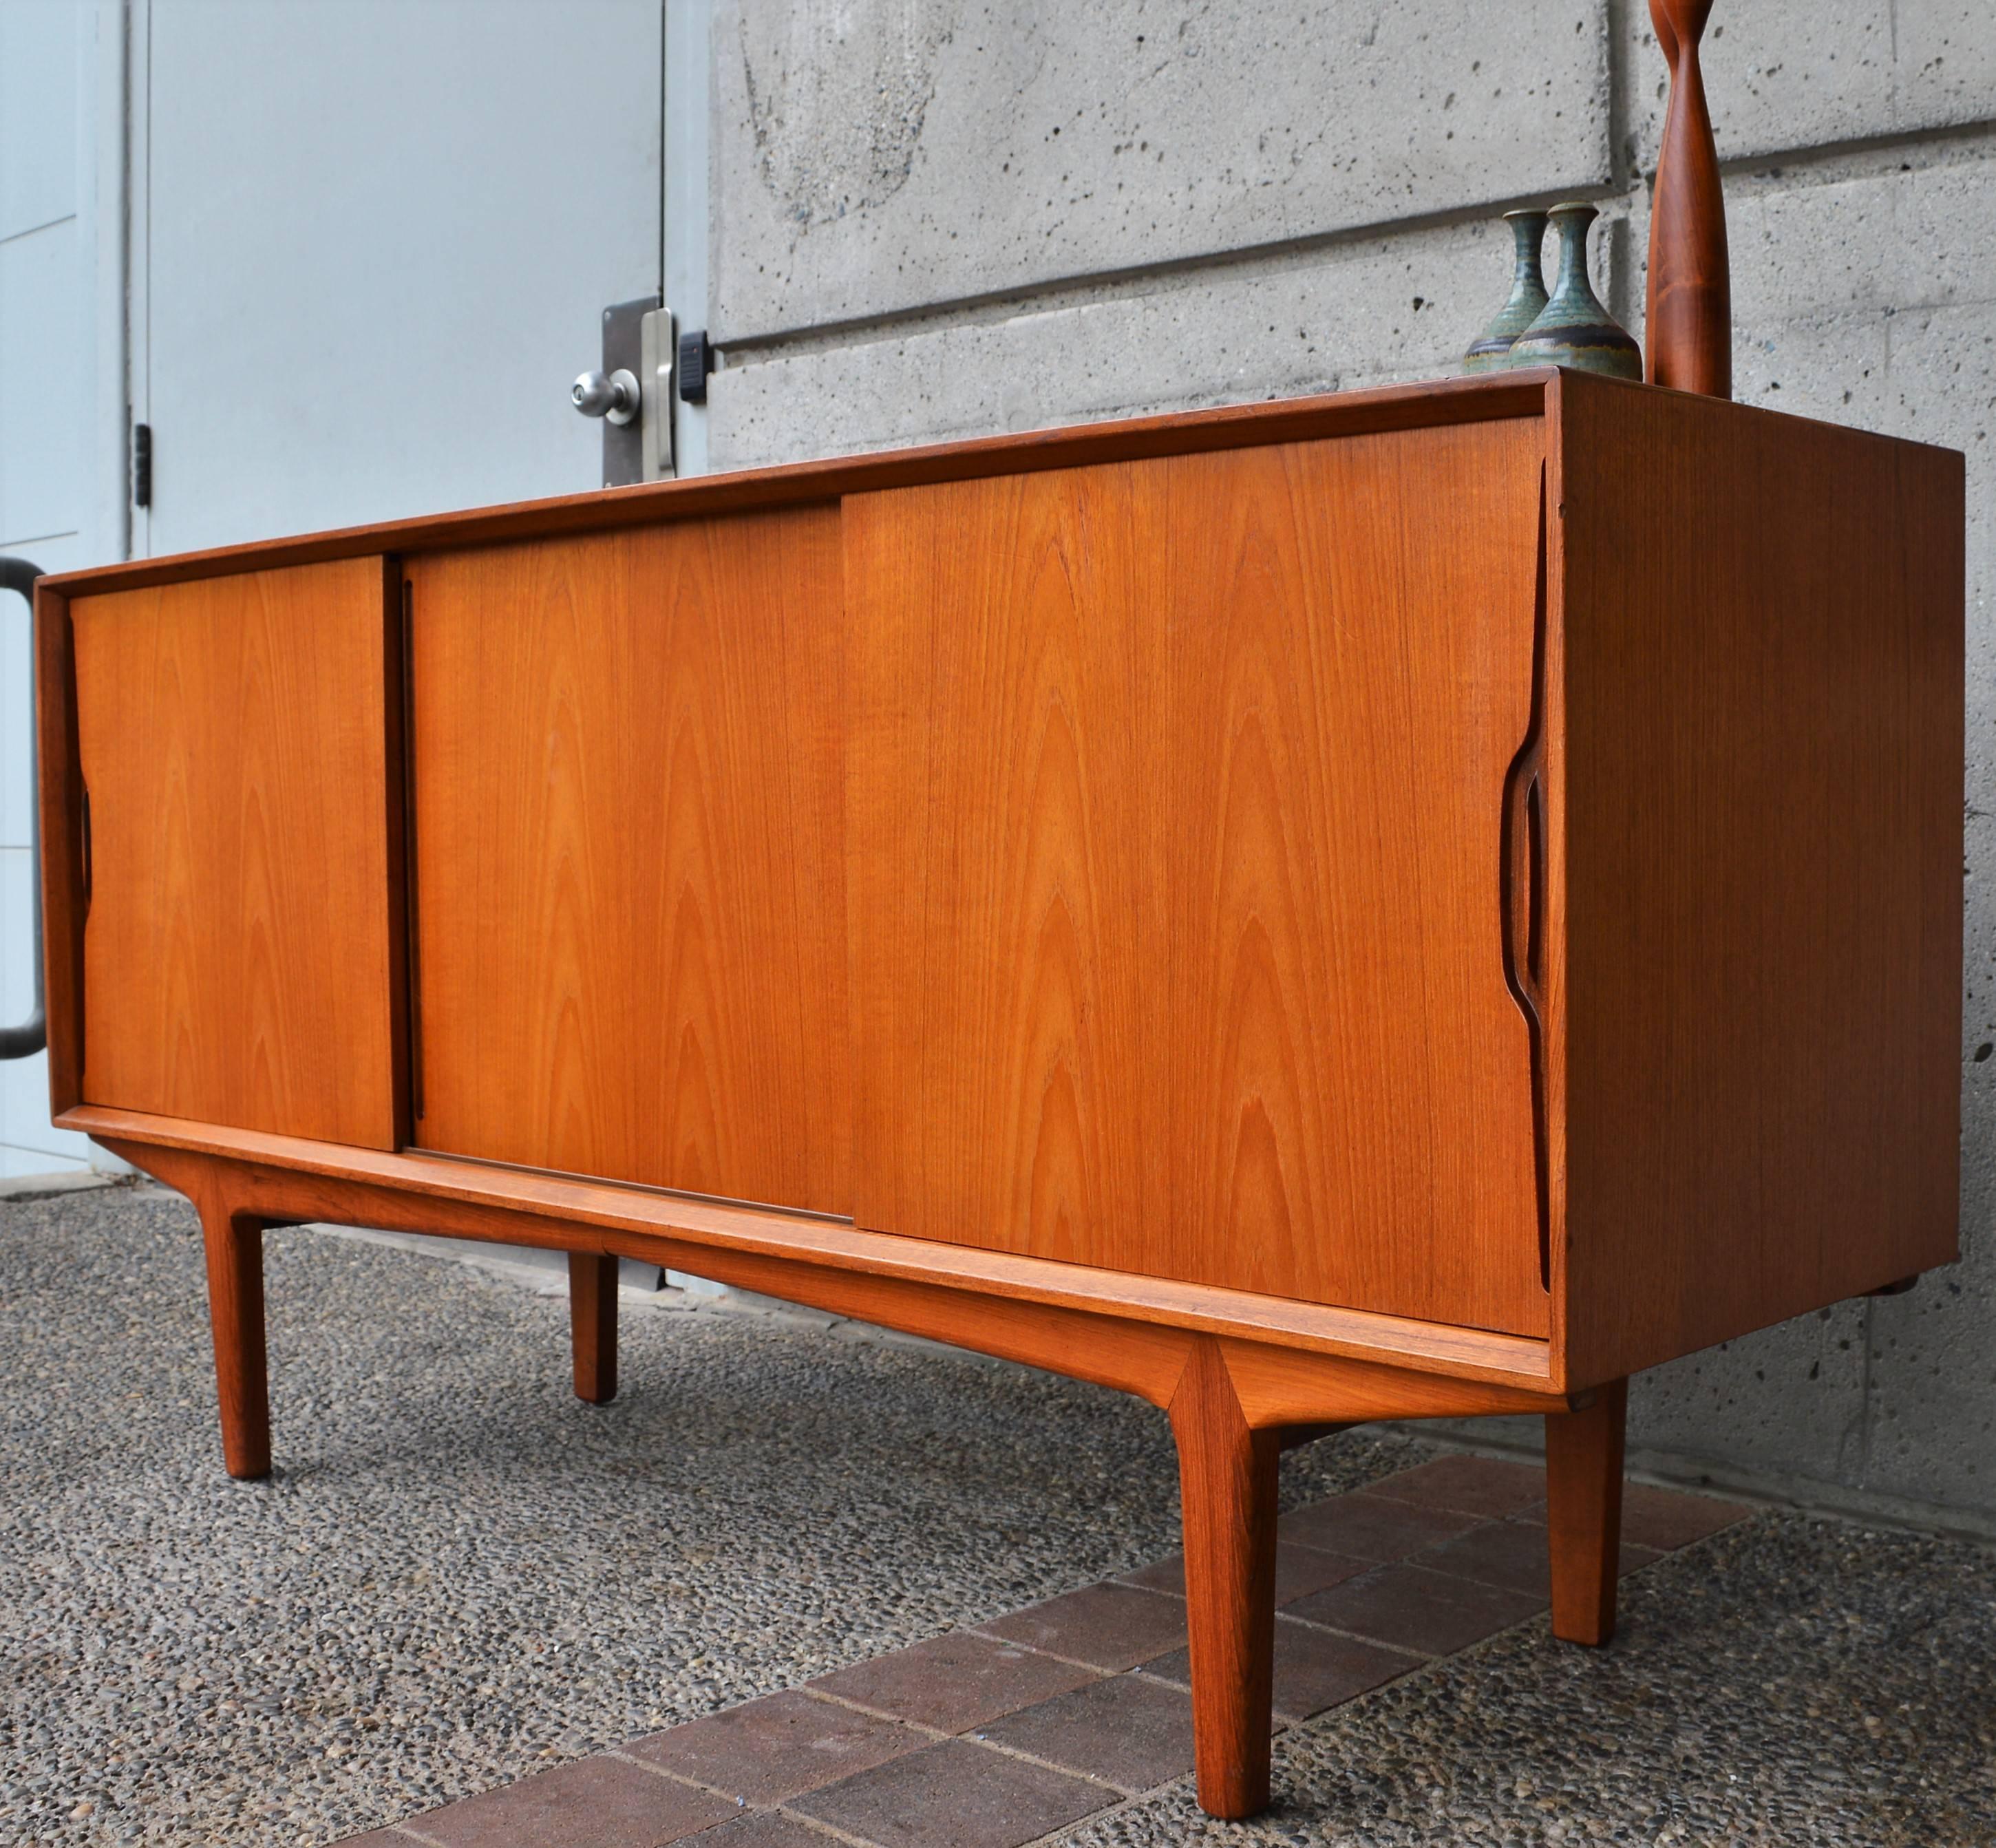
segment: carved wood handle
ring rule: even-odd
[[[1534,603],[1530,707],[1526,733],[1508,770],[1502,792],[1499,851],[1499,910],[1502,930],[1502,961],[1506,981],[1526,1024],[1530,1041],[1535,1180],[1540,1281],[1550,1289],[1550,1201],[1545,1113],[1544,983],[1547,824],[1543,718],[1549,532],[1546,477],[1542,464],[1540,479],[1538,542]]]
[[[1647,298],[1646,376],[1651,383],[1719,397],[1733,395],[1729,270],[1722,183],[1698,49],[1714,0],[1650,0],[1651,20],[1673,74],[1653,205]]]

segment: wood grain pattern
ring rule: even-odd
[[[411,1153],[386,1154],[91,1106],[65,1113],[59,1124],[115,1145],[156,1151],[136,1161],[153,1172],[156,1158],[199,1172],[203,1159],[269,1187],[268,1197],[309,1200],[295,1215],[341,1220],[329,1203],[342,1196],[366,1200],[366,1211],[402,1216],[340,1222],[424,1228],[558,1249],[600,1248],[728,1282],[759,1276],[745,1286],[813,1302],[771,1282],[786,1272],[848,1272],[883,1282],[885,1294],[931,1289],[955,1303],[955,1325],[965,1330],[1006,1303],[1077,1313],[1073,1354],[1034,1362],[1091,1380],[1102,1330],[1120,1325],[1223,1335],[1302,1355],[1363,1359],[1534,1394],[1552,1389],[1547,1344],[1540,1341],[860,1230],[841,1220]],[[869,1318],[910,1327],[885,1313]]]
[[[871,1227],[1112,1268],[1150,1231],[1141,1269],[1173,1275],[1161,1214],[1170,1125],[1156,1117],[1169,1022],[1144,1003],[1144,979],[1163,976],[1167,869],[1157,862],[1152,814],[1163,691],[1162,628],[1142,635],[1138,618],[1161,604],[1166,532],[1158,484],[1135,468],[1113,467],[848,500],[845,511],[854,691],[848,756],[855,961],[857,1223]]]
[[[383,562],[378,557],[76,600],[71,605],[81,776],[87,793],[88,843],[82,1095],[91,1101],[201,1120],[384,1148],[395,1142]]]
[[[1227,1819],[1248,1817],[1266,1806],[1269,1795],[1278,1439],[1276,1431],[1252,1430],[1244,1417],[1218,1342],[1203,1337],[1195,1342],[1168,1409],[1179,1458],[1183,1544],[1198,1799],[1207,1813]]]
[[[416,560],[410,564],[423,1147],[463,1155],[836,1213],[847,1210],[851,1166],[840,714],[843,644],[837,509],[821,507]]]
[[[1963,656],[1963,463],[1959,454],[1609,380],[1563,375],[1558,389],[1553,602],[1562,611],[1550,752],[1557,831],[1547,886],[1563,934],[1564,990],[1550,1000],[1561,1069],[1550,1091],[1564,1141],[1555,1145],[1555,1265],[1563,1256],[1564,1383],[1584,1387],[1826,1305],[1954,1258],[1958,1206]]]
[[[1505,982],[1499,855],[1505,776],[1530,721],[1541,431],[1516,420],[855,497],[845,504],[854,693],[848,768],[854,891],[859,1223],[921,1236],[1525,1334],[1547,1327],[1536,1231],[1529,1031]]]
[[[1518,422],[1372,437],[1160,466],[1171,474],[1169,810],[1158,816],[1172,901],[1172,1197],[1163,1225],[1182,1274],[1411,1316],[1536,1335],[1547,1330],[1550,1309],[1539,1273],[1530,1031],[1505,979],[1501,848],[1504,781],[1530,723],[1542,429]]]

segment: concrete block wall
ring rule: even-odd
[[[1441,374],[1502,299],[1509,270],[1503,208],[1578,196],[1602,207],[1597,268],[1605,298],[1640,338],[1647,218],[1665,75],[1642,0],[1326,0],[1278,6],[1269,0],[721,0],[714,19],[710,325],[721,362],[711,386],[710,453],[717,468]],[[1848,1305],[1657,1371],[1637,1387],[1631,1441],[1651,1471],[1992,1533],[1996,1526],[1996,10],[1984,0],[1719,0],[1705,52],[1726,181],[1735,284],[1737,395],[1745,401],[1958,446],[1968,455],[1970,526],[1963,1261],[1905,1298]]]

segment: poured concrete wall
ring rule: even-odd
[[[1641,0],[738,0],[715,17],[711,329],[721,350],[707,432],[715,467],[1440,374],[1502,298],[1509,256],[1501,209],[1574,194],[1599,203],[1604,294],[1640,336],[1648,193],[1660,124],[1664,70]],[[1719,0],[1705,60],[1729,193],[1741,399],[1960,447],[1969,466],[1968,955],[1965,978],[1963,1261],[1902,1299],[1851,1304],[1657,1371],[1638,1385],[1632,1440],[1649,1468],[1996,1530],[1996,10],[1985,0]]]

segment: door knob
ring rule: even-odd
[[[619,368],[607,375],[600,371],[585,372],[576,378],[572,387],[572,401],[577,410],[586,416],[604,418],[611,425],[628,425],[637,416],[642,399],[638,378],[628,369]]]
[[[571,401],[582,414],[601,419],[601,481],[605,488],[666,479],[674,474],[673,349],[673,317],[656,295],[611,305],[602,310],[598,367],[574,380]]]

